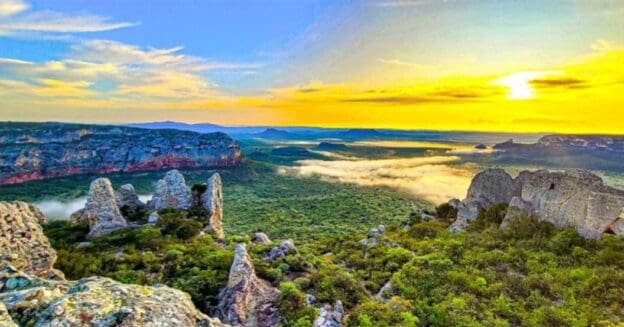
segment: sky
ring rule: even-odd
[[[0,120],[116,123],[170,120],[194,123],[205,122],[228,125],[306,126],[525,132],[596,133],[624,134],[624,0],[487,1],[483,0],[240,1],[158,0],[0,0]]]

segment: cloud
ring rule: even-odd
[[[577,78],[569,77],[563,77],[549,77],[541,79],[535,79],[530,81],[531,85],[538,88],[555,88],[578,89],[585,88],[589,87],[588,82]]]
[[[13,15],[23,11],[27,9],[28,5],[24,2],[20,0],[0,0],[0,18]]]
[[[397,59],[384,59],[382,58],[378,61],[384,64],[393,65],[411,68],[414,69],[430,69],[431,67],[429,66],[415,63],[404,61]]]
[[[83,208],[86,203],[86,197],[82,197],[74,199],[68,201],[50,200],[45,200],[35,203],[36,206],[39,207],[46,217],[47,218],[53,220],[65,220],[70,218],[71,214]],[[139,195],[140,200],[145,203],[150,199],[151,199],[151,195]]]
[[[452,198],[463,198],[472,178],[473,171],[459,166],[450,166],[461,158],[454,156],[435,156],[433,157],[425,157],[398,159],[368,160],[337,160],[333,161],[313,160],[303,160],[297,162],[298,166],[280,168],[279,173],[292,173],[304,176],[319,176],[328,180],[365,186],[386,186],[408,192],[417,198],[426,200],[435,204],[445,202]]]
[[[617,47],[615,43],[614,42],[602,39],[598,39],[591,44],[591,49],[598,52],[604,52],[611,51],[617,49]]]
[[[31,33],[46,33],[51,34],[99,32],[129,27],[137,25],[137,23],[131,22],[117,22],[110,20],[112,18],[95,15],[87,15],[81,14],[77,15],[60,13],[53,11],[28,11],[29,5],[23,1],[17,0],[0,0],[0,35],[21,35]]]

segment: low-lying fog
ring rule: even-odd
[[[55,200],[45,200],[35,203],[42,211],[48,219],[54,220],[61,219],[61,220],[69,218],[71,214],[83,208],[86,202],[86,197],[80,197],[66,202]],[[151,199],[151,195],[139,195],[140,200],[145,203]]]
[[[327,161],[323,160],[302,160],[297,162],[297,166],[280,168],[280,173],[293,173],[305,176],[317,175],[328,180],[367,186],[386,186],[408,191],[415,196],[436,204],[448,201],[451,198],[464,198],[476,167],[464,165],[451,165],[459,162],[460,156],[433,156],[429,157],[403,158],[399,159],[356,159]]]

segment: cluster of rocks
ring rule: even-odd
[[[273,247],[270,251],[268,255],[265,259],[271,261],[273,261],[279,258],[282,258],[289,254],[294,253],[296,253],[297,250],[295,246],[293,241],[289,239],[283,241],[277,246]]]
[[[606,186],[601,178],[585,170],[569,170],[562,172],[552,172],[545,170],[521,172],[515,179],[501,169],[493,168],[482,171],[473,178],[466,197],[463,201],[452,200],[448,203],[458,209],[457,219],[450,227],[451,232],[462,230],[467,226],[469,221],[476,219],[480,210],[488,208],[494,204],[503,203],[510,205],[501,227],[506,227],[509,221],[523,215],[535,217],[539,221],[547,221],[559,228],[571,227],[576,229],[582,237],[597,238],[606,233],[612,233],[624,238],[624,191]]]
[[[236,246],[234,259],[231,267],[227,286],[218,295],[219,300],[218,309],[219,316],[222,320],[235,326],[276,326],[280,320],[278,309],[275,302],[280,291],[273,287],[267,282],[257,277],[253,264],[244,243]]]
[[[333,306],[329,305],[325,305],[320,308],[320,311],[318,316],[313,323],[313,327],[342,327],[342,320],[344,315],[344,311],[342,303],[339,299]]]
[[[372,247],[376,246],[384,241],[385,241],[385,226],[383,225],[379,225],[379,226],[371,228],[369,231],[367,238],[365,238],[359,241],[360,244],[368,247]]]
[[[208,317],[196,309],[187,293],[164,286],[144,286],[123,284],[104,277],[92,277],[74,281],[66,281],[61,273],[54,271],[53,266],[56,256],[39,224],[46,219],[36,207],[22,202],[0,202],[0,303],[0,326],[96,326],[193,326],[214,327],[227,326],[217,319]]]
[[[205,223],[207,231],[211,232],[219,239],[223,239],[224,235],[221,221],[223,213],[222,183],[218,173],[213,174],[208,180],[206,190],[199,198],[195,199],[191,190],[186,184],[184,176],[177,170],[171,170],[166,173],[163,179],[158,180],[151,200],[146,204],[141,202],[134,188],[131,184],[122,185],[117,191],[113,191],[113,186],[108,178],[98,178],[91,183],[85,207],[72,214],[70,220],[74,222],[87,221],[90,226],[89,238],[102,236],[116,230],[136,226],[124,218],[122,211],[127,210],[139,211],[144,210],[152,210],[148,218],[148,224],[157,224],[159,219],[157,211],[167,208],[172,208],[184,210],[199,206],[203,207],[208,213]]]

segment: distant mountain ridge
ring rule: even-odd
[[[594,135],[553,135],[542,136],[536,143],[530,144],[515,143],[512,139],[495,145],[494,149],[509,151],[534,151],[546,149],[557,150],[582,151],[624,153],[624,136]]]
[[[27,181],[80,174],[143,171],[173,168],[218,167],[233,166],[241,161],[241,152],[237,143],[225,133],[210,133],[206,134],[168,129],[152,130],[118,126],[54,123],[0,123],[0,185],[20,183]]]

